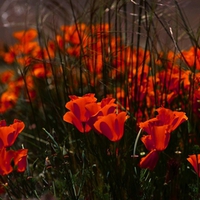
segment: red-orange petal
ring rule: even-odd
[[[8,128],[7,126],[8,132],[10,128],[10,132],[11,131],[9,135],[8,133],[7,141],[7,145],[8,147],[13,145],[20,132],[25,128],[25,126],[24,122],[23,122],[19,120],[15,119],[13,124],[11,124]],[[11,129],[15,130],[14,131],[13,133]]]
[[[179,112],[175,111],[173,112],[176,117],[173,121],[172,124],[172,131],[176,129],[179,125],[187,120],[188,120],[188,118],[185,114],[184,112]]]
[[[7,151],[5,150],[7,149],[3,148],[1,149],[0,150],[0,158],[1,156],[0,165],[0,175],[6,175],[12,172],[13,170],[12,166],[11,165],[11,161],[14,157],[14,151]]]
[[[146,135],[142,137],[141,140],[144,144],[147,150],[148,149],[149,151],[153,151],[151,150],[155,149],[155,145],[152,139],[152,136],[150,135]]]
[[[159,158],[159,154],[158,151],[154,150],[151,151],[151,152],[141,159],[140,163],[139,164],[140,167],[142,168],[146,168],[150,170],[153,170],[155,167],[157,163]]]
[[[14,163],[17,167],[17,171],[20,172],[24,172],[27,166],[27,157],[28,149],[21,149],[17,151],[15,151],[14,162]]]
[[[187,158],[188,162],[190,162],[190,163],[193,167],[198,176],[200,177],[200,154],[196,155],[196,154],[192,155],[189,155],[189,158]]]
[[[109,114],[105,116],[101,117],[94,123],[94,127],[98,133],[105,135],[109,140],[113,141],[117,141],[121,139],[124,133],[124,125],[126,118],[126,112],[122,112],[117,115],[115,113]]]
[[[153,142],[155,146],[155,148],[157,151],[161,151],[165,150],[168,145],[170,138],[170,132],[168,130],[168,125],[164,125],[162,126],[153,126],[152,128],[153,130],[151,135],[152,137]]]
[[[69,111],[70,112],[65,113],[64,117],[63,115],[63,120],[74,125],[79,131],[83,133],[88,132],[92,129],[86,124],[85,123],[85,128],[84,125],[73,113]]]

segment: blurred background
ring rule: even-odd
[[[5,0],[0,2],[0,44],[4,43],[9,44],[13,42],[12,35],[13,31],[25,29],[31,27],[53,27],[53,29],[59,29],[59,25],[64,24],[72,24],[76,21],[89,23],[91,15],[94,21],[98,22],[98,16],[104,16],[104,21],[111,20],[111,23],[115,24],[117,10],[117,15],[118,21],[121,25],[123,31],[123,25],[126,17],[127,27],[126,25],[127,39],[130,43],[130,34],[137,34],[137,30],[133,29],[133,25],[138,25],[138,15],[141,5],[145,7],[147,2],[154,11],[155,18],[159,18],[155,24],[157,30],[155,34],[160,40],[163,45],[168,45],[173,43],[167,34],[165,28],[162,26],[166,26],[169,32],[169,27],[172,27],[171,31],[175,32],[178,37],[180,48],[189,48],[191,45],[188,39],[188,34],[184,34],[184,26],[183,22],[178,23],[177,8],[176,2],[178,3],[183,13],[189,28],[194,34],[198,34],[200,21],[200,16],[199,12],[200,8],[200,0],[188,0],[190,1],[179,0],[175,1],[171,0],[142,1],[138,0],[112,0],[106,1],[100,0],[96,1],[92,0],[44,0]],[[144,46],[145,40],[147,36],[145,26],[141,24],[140,41],[140,46]],[[133,41],[137,44],[138,37]],[[179,26],[180,32],[177,32],[177,26]],[[143,10],[144,19],[145,18],[145,14]],[[146,11],[150,10],[149,6]]]

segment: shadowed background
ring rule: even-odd
[[[59,25],[64,24],[72,24],[76,21],[89,23],[90,17],[92,17],[93,22],[98,22],[98,16],[104,16],[104,20],[108,21],[108,13],[110,12],[111,23],[114,24],[116,19],[116,10],[117,12],[117,16],[122,27],[123,32],[125,17],[127,20],[127,41],[130,42],[130,35],[132,34],[137,35],[137,29],[133,29],[133,22],[136,27],[138,24],[138,19],[137,17],[139,12],[141,1],[137,0],[136,1],[130,0],[106,1],[106,3],[102,0],[95,1],[91,0],[61,0],[63,1],[53,0],[46,1],[40,0],[7,0],[0,2],[0,42],[8,44],[13,43],[12,33],[15,31],[25,29],[31,27],[53,27],[53,29],[59,29]],[[163,24],[161,24],[158,20],[155,24],[157,29],[155,36],[160,39],[161,43],[165,46],[173,43],[164,29],[163,25],[169,30],[171,26],[174,35],[176,33],[179,44],[181,48],[189,48],[191,45],[188,38],[188,34],[184,34],[184,28],[181,23],[177,24],[177,9],[175,5],[175,1],[158,0],[152,3],[154,1],[145,1],[147,2],[151,2],[151,6],[155,8],[155,13],[159,18]],[[178,3],[184,15],[187,20],[187,24],[194,34],[198,34],[198,30],[200,19],[199,11],[200,7],[200,1],[196,0],[192,0],[188,1],[178,0]],[[144,46],[145,40],[147,36],[144,25],[141,25],[140,40],[140,46]],[[181,30],[177,33],[177,25],[179,25]],[[135,37],[134,42],[137,43],[138,37]],[[37,20],[38,24],[35,24]]]

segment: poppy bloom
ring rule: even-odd
[[[5,120],[1,120],[0,123],[0,158],[1,156],[0,165],[0,175],[6,175],[12,172],[13,171],[13,167],[11,165],[12,160],[17,168],[17,172],[21,172],[25,171],[26,167],[26,161],[28,149],[23,149],[16,151],[11,150],[7,151],[6,148],[12,146],[20,132],[24,129],[25,126],[23,122],[19,120],[15,119],[12,125],[7,126]]]
[[[188,162],[190,162],[190,163],[193,167],[198,176],[200,177],[200,154],[196,155],[196,154],[192,155],[189,155],[189,158],[187,158]]]
[[[186,51],[182,51],[181,56],[181,60],[182,58],[185,62],[186,60],[187,65],[191,68],[198,70],[200,70],[200,49],[196,47],[192,46],[194,47],[192,47],[188,50]]]
[[[7,127],[6,122],[5,120],[1,120],[0,123],[0,149],[4,148],[5,147],[9,147],[13,145],[20,132],[24,129],[25,125],[23,122],[16,119],[15,119],[13,123],[14,124],[12,124],[8,126]]]
[[[0,175],[6,175],[12,172],[13,170],[13,168],[11,164],[13,160],[14,162],[14,164],[18,172],[24,172],[26,168],[27,162],[26,163],[27,155],[28,150],[26,149],[21,149],[17,151],[10,150],[8,151],[7,152],[6,148],[1,148],[0,151],[1,160],[0,163]]]
[[[139,164],[140,168],[147,168],[151,170],[153,170],[155,167],[158,161],[159,152],[160,152],[166,149],[170,140],[170,135],[172,131],[176,129],[179,125],[188,119],[184,112],[171,111],[162,107],[157,109],[158,115],[154,118],[142,123],[140,123],[140,128],[142,128],[148,135],[143,136],[141,139],[145,146],[150,152],[149,154],[142,158]]]
[[[34,29],[31,29],[27,30],[18,31],[14,33],[13,32],[13,37],[20,41],[22,43],[27,43],[31,41],[37,37],[37,30]]]
[[[152,135],[147,135],[142,137],[141,139],[145,146],[150,152],[144,157],[141,160],[139,164],[140,167],[143,168],[147,168],[151,170],[153,170],[155,167],[158,161],[159,156],[159,152],[160,152],[166,149],[168,145],[170,138],[170,132],[167,132],[166,130],[166,126],[162,126],[160,127],[156,127],[152,128]]]
[[[21,55],[19,56],[25,57],[22,55],[26,55],[31,53],[34,49],[38,47],[38,43],[33,41],[34,42],[29,42],[21,44],[22,43],[18,44],[17,44],[14,46],[16,55]]]
[[[11,81],[14,76],[14,71],[8,70],[5,71],[0,74],[0,79],[1,83],[5,84]]]
[[[88,104],[85,106],[87,111],[87,115],[90,116],[88,123],[92,128],[93,126],[93,124],[97,121],[99,117],[108,115],[109,114],[114,113],[115,109],[116,111],[117,104],[115,103],[115,99],[111,98],[103,98],[101,102],[95,103],[97,102]]]
[[[50,77],[52,76],[51,67],[51,66],[47,64],[45,65],[42,63],[36,63],[35,65],[34,63],[32,70],[35,77],[40,78]]]
[[[86,29],[87,31],[87,26],[84,24],[75,24],[77,25],[65,26],[61,26],[61,30],[63,30],[65,35],[65,37],[64,37],[66,42],[69,42],[73,44],[77,45],[81,44],[84,40],[84,38],[87,38]]]
[[[15,51],[13,50],[8,51],[10,52],[6,52],[3,54],[3,58],[6,63],[11,64],[15,61],[16,55]]]
[[[91,128],[88,124],[89,116],[85,106],[88,104],[96,102],[97,100],[94,96],[94,94],[87,94],[81,97],[80,97],[73,95],[74,96],[69,96],[71,100],[72,101],[67,102],[65,106],[69,111],[65,113],[64,117],[63,115],[63,120],[76,126],[76,127],[81,133],[88,132],[92,129]]]
[[[184,112],[172,111],[169,109],[163,108],[165,107],[161,107],[155,110],[159,113],[158,114],[156,117],[141,123],[140,124],[139,126],[147,133],[150,134],[152,133],[152,128],[157,126],[158,127],[162,126],[167,125],[166,128],[168,132],[172,132],[173,131],[182,123],[188,119]]]
[[[5,148],[1,148],[0,151],[0,158],[1,156],[0,165],[0,175],[6,175],[12,172],[13,170],[12,165],[11,167],[11,162],[14,156],[13,152],[11,151],[6,151],[6,149]]]
[[[15,92],[11,91],[7,90],[9,91],[6,91],[1,95],[0,100],[1,104],[0,105],[0,113],[3,113],[7,111],[15,106],[18,99],[18,95]]]
[[[126,120],[128,117],[126,112],[120,112],[119,114],[113,113],[109,114],[105,116],[100,117],[94,124],[94,127],[97,132],[104,135],[105,136],[111,141],[119,141],[122,137],[124,134],[124,124]]]

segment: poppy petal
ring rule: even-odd
[[[94,127],[97,132],[104,135],[105,136],[110,140],[112,141],[116,139],[116,135],[114,130],[113,127],[113,116],[111,113],[110,115],[104,116],[100,118],[94,123]]]
[[[85,131],[84,129],[83,124],[72,112],[68,112],[63,116],[63,120],[76,126],[76,127],[79,131],[83,133],[88,132],[92,129],[87,125],[85,128]]]
[[[152,136],[150,135],[146,135],[142,137],[141,140],[144,144],[147,150],[148,149],[150,151],[154,149],[155,149],[155,145],[152,139]]]
[[[146,168],[150,170],[153,170],[155,167],[157,163],[159,158],[159,154],[158,151],[154,150],[151,151],[151,152],[146,155],[146,156],[142,158],[139,164],[140,167],[142,168]]]
[[[94,123],[94,127],[98,133],[105,135],[109,140],[113,141],[117,141],[121,139],[124,133],[124,123],[126,119],[126,112],[122,112],[117,115],[115,113],[109,114],[105,116],[101,117]]]
[[[155,149],[159,151],[163,151],[168,145],[170,138],[170,132],[168,132],[168,125],[165,125],[161,126],[153,126],[152,128],[153,130],[151,135],[155,146]]]
[[[177,117],[172,121],[172,131],[176,129],[179,125],[188,119],[184,112],[180,112],[174,111],[174,115]]]
[[[126,112],[121,112],[116,116],[115,125],[115,129],[117,133],[119,139],[121,139],[124,134],[124,124],[126,120],[126,119],[129,117],[125,115],[127,115]]]
[[[17,151],[15,151],[14,162],[17,167],[17,171],[20,172],[24,172],[26,168],[27,164],[27,157],[28,149],[21,149]]]
[[[198,176],[200,177],[200,164],[199,160],[200,158],[200,154],[196,155],[196,154],[192,155],[189,155],[189,158],[187,158],[188,162],[190,162],[190,163],[193,167]]]
[[[12,166],[11,165],[11,160],[13,159],[14,155],[14,151],[7,151],[5,150],[7,149],[4,148],[0,149],[0,155],[1,159],[0,168],[0,175],[6,175],[12,172],[13,170]]]

